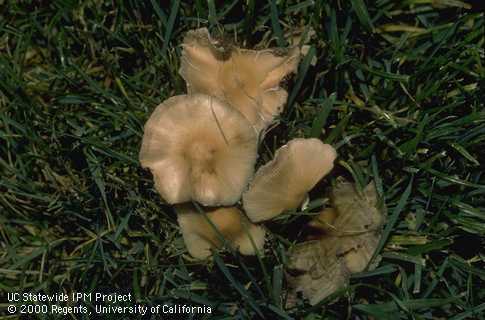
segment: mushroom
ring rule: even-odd
[[[178,222],[181,229],[185,244],[190,255],[198,259],[204,259],[210,256],[212,249],[222,247],[223,243],[223,239],[234,248],[239,250],[243,255],[253,255],[262,250],[264,245],[265,237],[265,228],[251,223],[240,210],[235,207],[223,207],[215,209],[211,209],[206,212],[199,212],[192,204],[178,205],[176,209],[178,217]]]
[[[312,138],[310,139],[293,139],[286,145],[277,150],[274,159],[259,169],[250,185],[249,189],[243,195],[243,205],[246,212],[251,221],[256,222],[270,219],[280,214],[285,210],[296,209],[301,202],[305,199],[308,191],[314,187],[316,183],[329,173],[333,166],[333,162],[337,155],[335,149],[331,146],[327,144],[323,144],[320,140]]]
[[[242,193],[254,171],[254,166],[257,155],[257,137],[249,122],[236,110],[216,98],[202,94],[176,96],[166,100],[156,108],[145,125],[140,157],[141,166],[149,168],[154,176],[155,188],[168,203],[173,204],[194,200],[208,206],[225,205],[232,205],[240,199]]]
[[[337,255],[335,242],[320,240],[315,241],[308,241],[296,244],[289,252],[288,261],[288,272],[286,275],[289,287],[287,305],[288,308],[294,306],[297,296],[297,292],[302,292],[303,296],[309,299],[310,304],[314,305],[338,290],[346,286],[349,280],[350,273],[343,265],[342,259]]]
[[[313,305],[347,285],[351,275],[363,271],[368,267],[371,260],[375,253],[382,234],[382,226],[384,222],[384,209],[378,203],[378,198],[374,184],[370,183],[362,192],[358,191],[354,184],[338,178],[337,182],[330,192],[331,201],[333,208],[326,208],[309,223],[311,227],[323,230],[323,235],[316,240],[303,242],[296,245],[290,250],[288,261],[288,268],[293,271],[293,275],[288,273],[287,278],[290,284],[289,297],[296,297],[296,292],[301,291],[310,301]]]
[[[336,217],[333,224],[333,229],[327,233],[338,238],[339,247],[338,254],[343,256],[345,265],[351,273],[356,273],[364,271],[368,265],[378,245],[381,233],[382,226],[385,220],[383,210],[379,205],[378,198],[374,183],[370,183],[360,192],[356,189],[355,185],[340,179],[332,190],[330,195],[332,204],[336,211]]]
[[[269,49],[260,51],[243,49],[227,45],[212,38],[205,27],[188,32],[184,39],[180,75],[186,80],[188,93],[203,93],[212,95],[222,99],[241,112],[251,123],[258,133],[270,124],[276,115],[280,113],[287,98],[287,92],[278,86],[285,76],[296,71],[300,58],[300,50],[296,47],[286,50]]]
[[[384,217],[378,205],[376,189],[373,183],[368,184],[362,192],[357,191],[354,185],[339,178],[337,183],[330,193],[330,197],[334,208],[326,208],[308,224],[313,228],[319,229],[324,232],[326,241],[335,240],[337,249],[337,254],[343,257],[345,265],[351,273],[355,273],[362,272],[366,268],[372,257],[379,241],[380,230],[384,221]]]

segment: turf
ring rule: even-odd
[[[485,319],[485,197],[484,18],[480,1],[435,0],[267,1],[103,1],[2,1],[0,7],[0,313],[5,312],[7,292],[71,292],[76,291],[131,292],[137,300],[149,305],[168,303],[213,306],[213,314],[193,318],[236,319]],[[295,212],[268,225],[271,232],[264,254],[250,259],[222,251],[207,263],[189,259],[173,211],[156,193],[150,173],[141,168],[137,159],[145,122],[156,105],[168,97],[185,92],[185,85],[178,73],[182,37],[187,30],[202,26],[234,38],[245,47],[286,45],[289,31],[313,29],[316,34],[309,42],[311,48],[295,76],[286,82],[290,100],[279,124],[266,137],[261,146],[260,164],[271,158],[275,149],[293,137],[318,137],[338,148],[339,157],[335,171],[312,193],[311,212],[317,212],[325,199],[323,191],[338,176],[344,176],[362,186],[374,180],[389,212],[375,270],[353,276],[349,287],[313,307],[303,301],[291,309],[285,309],[285,254],[308,217]],[[62,315],[37,315],[26,318],[65,319]],[[106,315],[105,319],[134,319],[138,317]],[[84,315],[71,315],[71,319],[89,319]]]

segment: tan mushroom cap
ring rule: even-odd
[[[309,241],[300,243],[291,248],[288,257],[288,269],[296,271],[296,275],[287,274],[287,278],[289,287],[287,307],[292,307],[297,296],[297,292],[302,292],[304,297],[308,298],[311,305],[314,305],[348,284],[350,273],[343,265],[341,258],[339,258],[336,250],[337,248],[334,241],[329,241],[319,240],[317,241]]]
[[[378,198],[374,183],[370,183],[361,193],[354,184],[338,178],[336,184],[331,190],[330,195],[333,208],[326,208],[309,223],[311,227],[320,229],[325,233],[316,240],[303,242],[290,249],[288,268],[298,272],[293,276],[287,276],[290,285],[289,296],[296,297],[296,292],[301,291],[306,298],[314,305],[341,288],[346,286],[351,275],[372,268],[369,264],[377,249],[382,233],[382,228],[385,218],[385,208],[379,205]]]
[[[358,192],[354,184],[344,181],[339,181],[333,189],[331,193],[332,204],[338,212],[333,224],[335,228],[329,233],[337,237],[340,246],[339,253],[344,258],[344,262],[348,270],[353,273],[361,272],[366,269],[377,248],[381,234],[381,230],[385,220],[382,210],[378,204],[378,198],[374,182],[369,183],[361,192]]]
[[[330,196],[334,208],[326,208],[309,222],[309,226],[324,231],[323,241],[331,241],[336,242],[337,254],[342,257],[348,271],[352,273],[356,273],[364,271],[371,259],[378,245],[381,228],[384,222],[384,217],[378,206],[377,195],[374,183],[370,183],[362,192],[358,192],[354,184],[340,179],[332,190]]]
[[[327,144],[323,144],[320,140],[312,138],[310,139],[296,139],[292,140],[286,145],[277,150],[274,159],[259,169],[250,185],[249,189],[243,195],[243,205],[246,212],[251,221],[256,222],[270,219],[282,213],[283,211],[297,208],[305,198],[308,191],[314,187],[317,182],[330,172],[333,167],[333,162],[337,155],[335,149],[331,146]]]
[[[226,101],[241,112],[251,123],[258,132],[268,126],[281,111],[287,99],[287,92],[278,86],[285,76],[296,71],[301,55],[297,47],[287,50],[286,54],[277,54],[275,50],[268,49],[259,51],[242,49],[235,47],[217,47],[218,43],[212,39],[206,28],[189,31],[184,39],[180,73],[187,83],[188,93],[194,93],[198,92],[213,95]]]
[[[191,256],[198,259],[205,259],[211,255],[211,249],[216,248],[220,248],[223,243],[221,236],[234,248],[239,250],[243,255],[253,255],[262,250],[264,245],[265,237],[265,228],[252,224],[239,209],[232,207],[224,207],[210,210],[205,213],[200,212],[191,204],[177,206],[178,221],[187,249]]]
[[[175,96],[165,101],[156,108],[145,125],[140,157],[141,165],[150,169],[154,177],[156,189],[167,202],[171,204],[186,202],[193,200],[211,206],[233,204],[239,200],[243,191],[254,171],[254,166],[257,155],[257,136],[248,121],[237,111],[218,99],[201,94]]]
[[[379,240],[378,233],[373,230],[365,230],[364,226],[356,222],[359,218],[360,212],[356,213],[352,212],[349,214],[338,214],[337,209],[329,208],[324,210],[307,224],[313,228],[319,229],[325,233],[320,239],[322,242],[329,243],[336,249],[336,255],[340,256],[348,272],[352,273],[356,273],[364,271],[369,263],[377,247]],[[348,225],[342,224],[345,220]],[[348,218],[350,216],[355,218]]]

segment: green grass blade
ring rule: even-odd
[[[412,176],[409,181],[408,185],[399,200],[398,204],[394,209],[391,215],[389,216],[387,221],[377,248],[376,248],[374,257],[381,252],[382,249],[385,245],[402,211],[406,205],[409,197],[411,194],[412,186],[414,178]]]
[[[166,27],[163,40],[164,40],[163,43],[161,51],[161,57],[165,57],[169,46],[170,40],[172,36],[174,28],[176,18],[179,10],[180,0],[173,0],[168,21]]]

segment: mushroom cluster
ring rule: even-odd
[[[297,208],[305,199],[308,191],[332,169],[336,153],[334,149],[317,139],[294,139],[277,151],[273,160],[263,166],[254,174],[257,157],[258,142],[282,110],[287,98],[287,91],[281,87],[282,80],[296,70],[303,51],[298,47],[258,50],[243,49],[212,37],[206,28],[188,31],[184,39],[180,72],[187,85],[187,94],[175,96],[166,100],[155,109],[145,125],[140,155],[141,165],[152,172],[156,190],[167,203],[174,205],[185,244],[190,255],[198,260],[209,257],[214,249],[228,246],[247,256],[263,250],[266,229],[257,223],[273,218],[287,210]]]
[[[197,260],[210,257],[214,249],[231,248],[245,255],[251,255],[264,250],[266,230],[261,222],[272,219],[286,211],[297,209],[308,197],[308,192],[332,170],[337,154],[333,147],[317,139],[293,139],[276,151],[274,158],[256,171],[258,143],[281,112],[288,95],[281,83],[285,77],[295,72],[304,50],[296,46],[285,49],[250,50],[241,48],[212,37],[206,28],[188,31],[184,39],[180,72],[187,85],[187,94],[175,96],[166,100],[155,109],[145,125],[140,155],[141,165],[152,172],[156,190],[167,203],[174,205],[182,235],[189,254]],[[362,222],[345,211],[340,195],[333,198],[336,210],[327,209],[311,224],[329,232],[328,236],[320,241],[303,244],[303,250],[293,250],[290,259],[293,268],[307,270],[314,258],[321,256],[328,260],[321,269],[341,280],[334,285],[330,281],[317,297],[325,296],[347,280],[350,273],[361,271],[367,266],[376,244],[375,233],[343,238],[348,227]],[[320,284],[306,284],[307,278],[290,278],[296,291],[315,292]],[[375,231],[381,223],[369,223]],[[368,251],[361,252],[362,243]],[[345,260],[338,258],[345,252]],[[340,232],[328,230],[331,226]],[[334,268],[333,273],[327,270]]]

